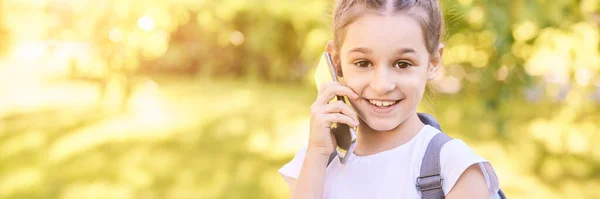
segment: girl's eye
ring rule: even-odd
[[[396,62],[396,65],[395,63],[394,67],[402,69],[405,69],[411,66],[412,66],[412,64],[408,62],[404,61],[398,61],[400,62]]]
[[[362,68],[367,67],[369,67],[370,63],[367,61],[359,61],[355,63],[356,66],[357,64],[357,66]]]

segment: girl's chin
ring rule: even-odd
[[[388,122],[382,121],[378,121],[376,122],[365,122],[370,128],[376,131],[389,131],[397,127],[399,124],[395,122],[390,121]]]

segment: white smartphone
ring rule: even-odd
[[[352,128],[345,124],[341,123],[336,123],[330,128],[336,140],[337,144],[336,151],[341,163],[345,164],[346,160],[349,156],[349,154],[352,154],[355,148],[357,140],[356,128]],[[330,81],[335,81],[339,82],[337,76],[335,68],[331,57],[329,53],[324,52],[318,65],[315,72],[315,82],[318,89],[321,84]],[[339,100],[337,101],[343,101],[347,104],[352,107],[350,103],[349,103],[344,96],[335,96],[337,97],[331,101]]]

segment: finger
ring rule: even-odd
[[[346,124],[351,127],[356,127],[358,124],[358,122],[356,122],[351,118],[347,116],[340,113],[336,113],[332,114],[326,114],[324,117],[325,120],[328,126],[328,128],[331,124],[336,123],[341,123]]]
[[[322,93],[321,92],[317,98],[316,102],[320,104],[326,104],[332,99],[336,96],[347,96],[352,99],[356,99],[360,96],[353,91],[349,88],[338,84],[339,85],[334,85],[327,87]]]
[[[358,122],[357,113],[347,104],[341,101],[336,101],[336,102],[328,104],[325,107],[325,112],[328,113],[341,113],[353,119],[354,122]]]
[[[326,82],[321,84],[319,87],[318,92],[319,90],[318,94],[323,93],[323,91],[332,86],[338,85],[342,85],[338,82],[334,81],[329,81],[331,82]]]

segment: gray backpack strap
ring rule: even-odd
[[[442,132],[441,127],[437,120],[434,117],[426,113],[417,113],[418,116],[421,121],[422,122],[427,125],[434,127]]]
[[[421,193],[422,199],[441,199],[446,198],[442,188],[443,180],[441,174],[440,157],[440,153],[442,148],[444,144],[453,139],[449,137],[449,136],[442,132],[440,132],[433,137],[430,141],[424,155],[421,166],[420,172],[420,176],[417,178],[416,183],[417,188]]]

